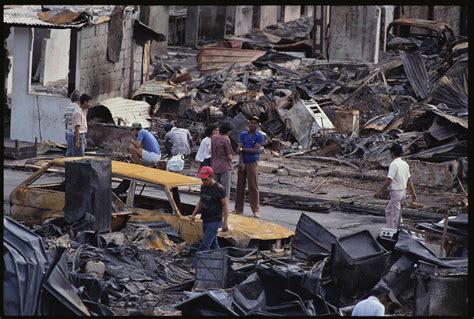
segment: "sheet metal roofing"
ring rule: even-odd
[[[87,21],[77,23],[63,24],[56,24],[43,21],[36,14],[42,11],[42,7],[39,5],[5,5],[3,8],[3,14],[4,24],[15,26],[36,27],[70,29],[80,29],[88,25]],[[68,9],[75,12],[87,12],[92,18],[91,24],[93,24],[100,20],[101,17],[108,16],[112,13],[114,6],[112,5],[98,5],[94,6],[90,5],[43,5],[43,7],[52,10],[57,10]],[[124,11],[128,12],[134,9],[129,7]]]

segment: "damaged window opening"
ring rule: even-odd
[[[29,90],[30,94],[68,97],[70,53],[71,30],[67,29],[32,28],[32,41],[30,73],[31,74]]]

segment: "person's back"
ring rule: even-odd
[[[144,129],[141,129],[138,134],[138,140],[142,141],[143,149],[144,149],[149,152],[156,153],[157,155],[161,155],[160,145],[159,144],[156,138],[148,131]]]
[[[190,149],[189,140],[191,137],[189,131],[185,129],[173,127],[170,131],[165,134],[165,140],[169,140],[172,144],[171,153],[172,157],[178,154],[190,155]]]
[[[378,298],[374,296],[371,296],[364,300],[363,300],[356,304],[355,308],[353,309],[352,316],[384,316],[385,312],[385,308],[383,304],[381,303],[380,302]]]
[[[211,165],[215,173],[221,173],[227,171],[232,171],[231,161],[229,158],[229,154],[232,155],[232,149],[229,137],[227,135],[218,133],[212,137],[211,150]]]

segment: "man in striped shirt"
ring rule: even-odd
[[[64,114],[65,132],[66,143],[67,147],[66,156],[72,156],[73,151],[74,147],[74,129],[72,125],[72,116],[75,110],[79,107],[80,93],[78,90],[75,90],[71,93],[70,98],[71,102],[68,105]]]

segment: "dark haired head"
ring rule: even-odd
[[[232,131],[233,127],[233,126],[230,122],[226,121],[224,122],[222,122],[219,127],[219,133],[223,135],[228,133],[228,132]]]
[[[80,104],[82,104],[91,100],[92,100],[92,97],[86,94],[82,94],[80,97]]]
[[[390,152],[392,152],[396,157],[400,157],[402,155],[403,151],[402,146],[398,144],[393,144],[390,148]]]
[[[213,131],[217,128],[218,128],[218,125],[214,123],[215,124],[210,124],[206,129],[204,133],[204,134],[206,137],[210,137],[211,136]]]
[[[374,288],[369,292],[369,296],[375,296],[377,297],[381,295],[385,296],[388,300],[389,299],[390,291],[388,288],[381,286],[379,286]]]

